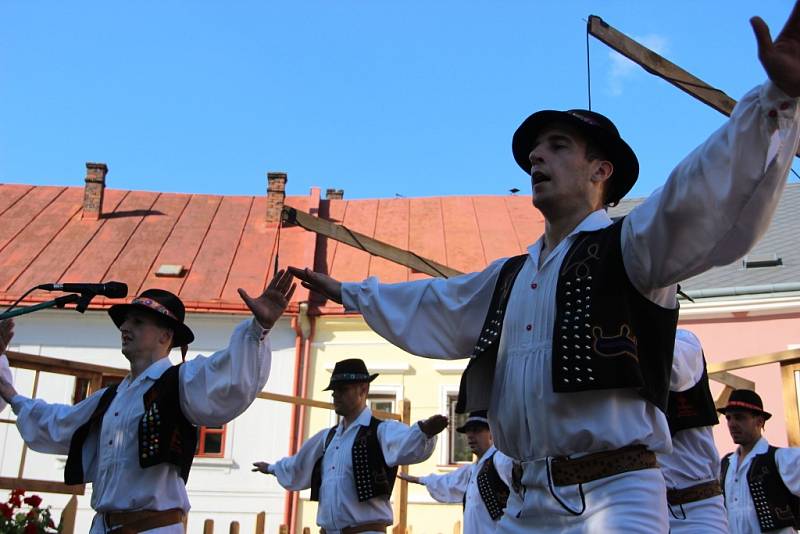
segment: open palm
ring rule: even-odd
[[[752,17],[751,22],[757,40],[759,58],[770,79],[789,96],[794,97],[800,96],[800,0],[795,5],[784,26],[784,27],[773,43],[767,24],[759,17]]]
[[[296,287],[292,282],[292,274],[284,270],[280,270],[274,277],[262,294],[256,298],[251,297],[244,289],[238,288],[239,295],[251,311],[256,319],[263,328],[270,329],[281,316],[286,308]]]

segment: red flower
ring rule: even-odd
[[[12,492],[12,496],[9,498],[8,503],[12,505],[12,506],[16,508],[21,506],[22,504],[22,500],[20,496],[22,494],[13,494]]]
[[[12,496],[20,496],[25,494],[25,490],[21,488],[17,488],[12,490],[11,493]]]
[[[34,508],[38,508],[42,501],[42,498],[37,495],[32,495],[24,499],[24,503],[29,505],[33,507]]]
[[[13,518],[13,509],[6,503],[0,503],[0,513],[4,518],[9,520]]]
[[[39,529],[37,525],[33,523],[29,523],[25,528],[23,532],[25,533],[23,534],[38,534],[39,530]]]

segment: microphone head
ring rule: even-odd
[[[127,284],[121,282],[111,281],[103,284],[105,287],[104,295],[109,298],[125,298],[128,294],[128,288]]]

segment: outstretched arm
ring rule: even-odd
[[[419,478],[420,483],[424,485],[432,498],[439,502],[446,503],[462,503],[469,484],[472,464],[466,464],[449,473],[439,475],[433,474]]]
[[[387,465],[394,466],[420,463],[428,459],[433,452],[437,441],[436,436],[448,425],[448,419],[444,416],[438,414],[410,426],[396,421],[384,421],[378,428],[379,440]]]
[[[329,429],[324,429],[306,441],[295,455],[281,459],[274,463],[260,462],[253,463],[253,471],[274,475],[281,486],[288,490],[299,491],[310,487],[313,468],[317,461],[322,456],[324,441]]]
[[[800,96],[800,3],[797,3],[777,39],[772,42],[766,25],[759,17],[752,20],[759,48],[759,56],[770,81],[746,94],[735,108],[729,121],[677,166],[663,187],[630,213],[624,223],[622,240],[626,270],[638,290],[660,304],[674,306],[674,289],[670,295],[662,289],[717,266],[729,264],[747,253],[766,231],[776,208],[798,145],[800,111],[796,97]]]
[[[271,352],[267,334],[286,308],[295,288],[291,274],[280,270],[260,296],[253,298],[242,289],[238,289],[241,297],[253,314],[253,319],[237,326],[233,333],[228,347],[209,357],[198,356],[182,365],[180,371],[180,392],[181,408],[188,419],[196,425],[215,426],[224,424],[236,417],[249,407],[266,383],[271,365]]]

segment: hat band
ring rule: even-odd
[[[740,401],[729,401],[725,409],[732,407],[739,407],[748,409],[760,412],[763,412],[763,408],[751,403]]]
[[[599,127],[603,127],[600,123],[590,118],[575,112],[569,111],[567,113],[572,116],[581,120],[586,123],[590,125]]]
[[[152,299],[144,297],[137,297],[130,303],[133,305],[141,305],[146,307],[163,315],[165,315],[174,320],[180,322],[171,311],[156,301]]]
[[[471,423],[477,422],[482,423],[489,424],[488,419],[484,417],[470,417],[465,421],[463,426],[465,426]]]
[[[333,374],[331,378],[331,382],[340,381],[365,380],[369,380],[370,376],[369,374],[357,373],[339,373],[337,374]]]

